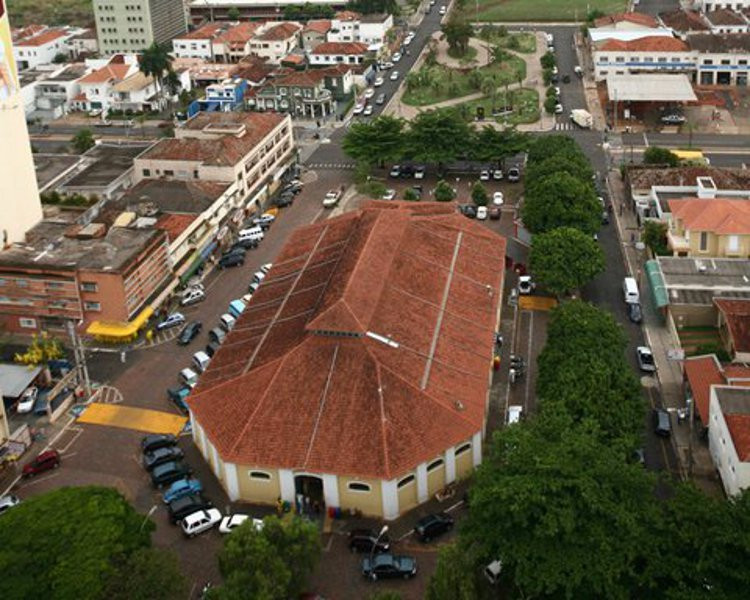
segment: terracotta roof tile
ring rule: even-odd
[[[724,8],[705,12],[705,18],[713,25],[740,25],[747,26],[748,24],[744,17],[739,13],[729,9]]]
[[[739,460],[743,462],[750,462],[750,415],[746,414],[725,414],[724,416],[738,456]]]
[[[712,385],[720,385],[726,383],[723,375],[721,365],[714,354],[687,358],[684,362],[684,371],[690,386],[695,402],[695,408],[703,424],[708,425],[709,419],[710,389]]]
[[[648,36],[628,41],[624,41],[613,39],[607,39],[597,48],[602,51],[611,51],[615,50],[626,51],[688,51],[688,45],[683,41],[676,38],[657,36]]]
[[[265,31],[255,36],[255,40],[270,41],[280,41],[285,40],[293,36],[303,28],[298,23],[284,22],[277,25],[274,25]]]
[[[332,25],[330,20],[312,20],[307,22],[305,26],[303,31],[313,31],[324,34],[330,30]]]
[[[700,31],[709,31],[710,28],[703,18],[702,13],[697,11],[677,10],[669,12],[660,13],[659,17],[665,26],[679,32]]]
[[[13,44],[17,47],[25,47],[29,46],[36,47],[47,44],[67,35],[66,31],[61,29],[47,29],[35,35],[18,41]]]
[[[200,379],[190,402],[192,414],[225,460],[242,464],[391,479],[479,432],[484,422],[495,327],[504,271],[490,266],[504,263],[505,239],[456,214],[453,205],[373,202],[359,210],[295,230],[274,262],[273,268]]]
[[[674,199],[667,201],[673,217],[682,220],[685,229],[691,231],[706,231],[724,235],[734,234],[743,235],[750,235],[750,202],[743,199],[715,198],[710,199],[692,198]]]
[[[347,21],[358,20],[362,17],[360,14],[354,11],[343,10],[335,13],[334,18],[341,21]]]
[[[78,84],[95,84],[104,83],[110,81],[122,81],[128,74],[131,69],[131,65],[110,63],[105,66],[92,72],[78,80]]]
[[[223,42],[232,45],[247,43],[255,34],[255,33],[262,23],[254,22],[240,22],[221,33],[216,39],[217,42]]]
[[[726,322],[735,352],[746,352],[750,351],[750,301],[742,300],[732,300],[719,298],[715,298],[714,302],[722,314]]]
[[[186,230],[196,219],[198,215],[168,213],[159,217],[155,225],[156,228],[166,231],[169,239],[170,243],[176,240],[182,232]]]
[[[226,23],[216,22],[208,23],[197,29],[175,37],[174,40],[212,40],[222,32],[226,27]]]
[[[367,44],[356,42],[323,42],[313,49],[312,54],[321,55],[358,55],[365,54],[368,48]]]
[[[599,18],[594,21],[594,26],[598,28],[613,25],[623,21],[641,25],[647,27],[654,28],[658,27],[658,22],[653,16],[636,12],[626,12],[606,16]]]

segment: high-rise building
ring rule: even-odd
[[[160,44],[168,42],[173,38],[186,32],[187,28],[186,11],[182,0],[94,0],[93,4],[100,52],[105,55],[138,52],[156,42]]]
[[[21,96],[14,58],[9,24],[4,0],[0,0],[0,200],[0,248],[10,243],[23,240],[25,233],[42,218],[42,212],[28,132],[25,120],[24,102]]]

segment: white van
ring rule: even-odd
[[[485,577],[489,580],[492,585],[496,585],[499,581],[502,573],[502,569],[503,565],[501,560],[495,560],[485,567],[484,572]]]
[[[232,329],[236,322],[236,318],[232,315],[227,313],[221,315],[220,320],[220,324],[221,328],[228,332]]]
[[[238,236],[240,238],[248,238],[263,239],[264,233],[260,226],[254,226],[249,228],[245,229],[239,231]]]
[[[626,277],[623,281],[623,287],[624,299],[626,303],[630,304],[639,303],[639,293],[637,285],[635,279],[631,277]]]
[[[188,386],[192,388],[197,384],[198,376],[193,370],[189,368],[185,368],[180,371],[180,378],[181,382]]]
[[[206,369],[211,359],[208,354],[203,351],[197,351],[193,356],[192,361],[198,372],[203,373]]]
[[[523,412],[523,407],[519,405],[508,405],[507,420],[508,425],[520,422]]]

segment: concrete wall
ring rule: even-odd
[[[683,327],[706,326],[715,327],[717,322],[717,310],[714,306],[671,304],[669,310],[678,331]]]
[[[281,495],[278,470],[264,468],[257,468],[244,465],[237,465],[237,474],[240,498],[250,501],[268,504],[275,504],[279,496]],[[265,475],[269,476],[268,480],[260,477]]]
[[[398,480],[397,489],[399,513],[403,514],[412,508],[416,507],[418,503],[417,481],[416,472],[403,476]],[[401,485],[402,483],[408,476],[412,480],[408,483]]]
[[[369,516],[381,517],[383,513],[381,489],[381,483],[379,480],[345,477],[338,477],[338,491],[340,504],[340,508],[345,511],[351,509],[356,509]],[[358,491],[350,489],[349,484],[364,484],[370,487],[370,491]]]

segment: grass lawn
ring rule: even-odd
[[[414,106],[424,106],[455,98],[459,98],[480,91],[480,85],[481,79],[489,74],[495,75],[499,86],[509,83],[517,83],[520,78],[525,79],[526,65],[523,60],[515,56],[508,55],[502,60],[477,69],[458,70],[449,68],[439,64],[430,67],[424,66],[417,71],[409,74],[407,82],[413,78],[417,83],[410,90],[408,84],[401,100],[406,104]]]
[[[493,105],[491,97],[485,97],[475,100],[471,100],[461,105],[461,112],[465,114],[470,121],[475,120],[477,106],[483,106],[485,111],[485,122],[493,119],[499,123],[505,123],[513,125],[533,123],[540,119],[539,97],[536,90],[525,88],[520,89],[509,90],[508,103],[513,106],[513,112],[506,115],[492,116]],[[495,104],[498,109],[506,103],[503,90],[498,93]],[[462,107],[467,108],[465,112]]]
[[[483,27],[478,31],[477,36],[480,39],[491,43],[496,46],[517,52],[530,54],[536,52],[536,37],[533,33],[527,32],[508,33],[505,28],[495,27],[487,25]]]
[[[478,0],[479,6],[478,16],[474,10],[467,9],[471,19],[481,21],[516,21],[520,22],[569,21],[577,20],[583,22],[588,11],[598,9],[607,14],[626,11],[628,3],[624,0]]]

